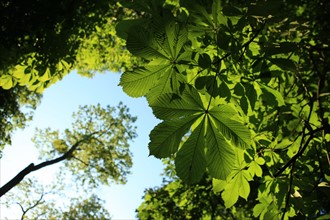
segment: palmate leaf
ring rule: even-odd
[[[173,21],[166,22],[165,24],[154,21],[149,30],[147,30],[141,26],[134,27],[127,40],[127,48],[132,54],[137,55],[151,61],[142,68],[138,68],[132,71],[128,71],[123,74],[121,78],[120,84],[125,92],[132,97],[138,97],[150,94],[149,100],[152,100],[162,94],[172,92],[177,93],[179,90],[180,82],[185,82],[185,76],[178,71],[183,62],[179,62],[188,57],[187,53],[182,53],[182,49],[184,45],[188,40],[186,28],[180,26]],[[186,54],[183,57],[182,54]]]
[[[247,200],[247,198],[250,192],[249,180],[252,180],[250,176],[249,175],[248,171],[244,170],[241,170],[229,181],[225,188],[223,194],[222,192],[222,197],[225,203],[226,208],[229,208],[234,205],[237,201],[239,196]]]
[[[167,23],[165,27],[165,30],[167,38],[167,47],[171,58],[173,59],[177,59],[181,51],[181,50],[186,43],[188,39],[188,32],[187,28],[183,27],[176,22],[172,21],[168,23]]]
[[[212,177],[224,179],[228,176],[235,167],[236,161],[236,157],[234,149],[231,143],[242,148],[247,147],[250,142],[250,131],[241,123],[233,119],[237,117],[237,113],[229,106],[224,104],[220,105],[216,99],[202,95],[193,87],[187,87],[180,97],[173,98],[173,94],[164,94],[159,97],[150,104],[155,115],[164,121],[157,126],[151,133],[149,146],[150,154],[159,158],[166,157],[176,153],[176,167],[178,176],[185,181],[191,183],[198,182],[204,173],[207,167]],[[190,129],[191,133],[180,149],[179,148],[182,138]],[[212,100],[211,110],[207,111],[211,98]]]
[[[182,74],[177,72],[175,68],[171,65],[168,70],[169,71],[164,72],[157,82],[154,87],[152,87],[148,93],[147,92],[146,97],[148,101],[148,103],[153,103],[155,99],[156,101],[160,95],[165,94],[171,93],[175,94],[179,94],[180,92],[181,85],[183,85],[186,81],[186,77]]]
[[[146,59],[159,58],[166,59],[170,57],[169,51],[167,49],[164,44],[165,36],[163,24],[159,23],[161,24],[153,26],[158,29],[151,28],[151,31],[140,25],[133,26],[129,32],[127,40],[127,49],[134,55],[142,57]],[[163,39],[159,37],[160,38],[155,38],[155,35],[163,36]]]

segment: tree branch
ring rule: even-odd
[[[29,207],[25,210],[24,209],[20,203],[16,203],[21,207],[21,209],[23,213],[21,217],[21,220],[23,220],[25,215],[26,215],[26,213],[40,204],[44,203],[43,202],[44,193],[42,193],[40,197],[36,202],[35,204]]]
[[[287,193],[286,198],[285,205],[281,220],[284,220],[285,218],[285,214],[289,207],[289,202],[292,188],[293,180],[293,171],[296,160],[294,160],[291,166],[290,175],[290,182],[289,184]]]
[[[20,172],[13,178],[10,181],[0,188],[0,197],[1,197],[22,181],[24,177],[30,173],[45,167],[48,166],[52,165],[67,159],[71,157],[73,153],[78,147],[81,143],[91,138],[94,134],[98,133],[99,132],[94,132],[89,135],[85,138],[81,140],[76,142],[68,151],[61,156],[55,159],[43,162],[37,165],[35,165],[32,163],[25,168]]]
[[[304,145],[301,149],[302,150],[299,150],[297,154],[295,154],[281,169],[274,175],[275,179],[277,177],[285,171],[287,167],[288,167],[296,161],[296,159],[302,155],[309,144],[309,143],[314,137],[314,136],[312,133],[307,140]]]

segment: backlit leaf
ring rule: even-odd
[[[184,134],[186,134],[191,126],[196,120],[196,116],[191,116],[182,120],[178,119],[169,121],[162,122],[153,129],[150,134],[150,140],[149,147],[150,155],[153,155],[158,158],[163,158],[168,157],[175,153],[177,150]]]
[[[225,139],[219,132],[213,122],[209,122],[207,135],[206,138],[207,148],[206,157],[208,164],[208,169],[212,177],[225,180],[235,166],[235,158],[236,160],[235,152],[233,148]]]
[[[175,161],[177,175],[183,180],[190,183],[195,183],[199,181],[206,170],[206,163],[204,149],[205,145],[204,136],[204,126],[205,120],[203,120],[192,132],[188,139],[179,150],[176,156]]]
[[[231,141],[235,144],[235,146],[242,148],[248,148],[250,144],[251,140],[251,138],[249,130],[243,125],[239,121],[233,120],[233,116],[237,114],[235,110],[233,108],[228,105],[223,105],[219,106],[215,106],[211,109],[209,111],[211,117],[212,115],[212,120],[213,120],[217,128],[222,134],[225,137]]]

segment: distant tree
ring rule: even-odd
[[[78,219],[101,220],[111,219],[108,211],[103,206],[103,201],[94,194],[84,193],[84,197],[73,198],[65,196],[64,187],[64,182],[59,179],[63,177],[58,177],[56,183],[46,186],[39,184],[36,178],[23,180],[14,191],[5,196],[5,201],[1,204],[9,207],[18,206],[22,213],[21,215],[21,219],[33,219],[37,220],[42,219],[57,220],[61,219],[66,220],[73,219],[71,220]]]
[[[162,186],[151,188],[145,190],[142,202],[136,211],[138,218],[143,220],[152,219],[235,219],[253,219],[253,206],[258,202],[254,199],[251,199],[247,202],[241,199],[235,207],[230,208],[226,208],[220,193],[215,191],[212,186],[212,179],[209,175],[205,174],[201,180],[196,184],[186,184],[176,176],[175,171],[174,160],[173,159],[164,159],[163,162],[165,166],[163,175],[164,177]],[[255,198],[257,194],[256,187],[253,192]]]
[[[11,145],[11,135],[14,130],[18,128],[23,128],[27,125],[25,124],[32,119],[33,110],[35,110],[41,99],[41,95],[34,92],[30,91],[25,87],[17,87],[7,90],[0,88],[0,117],[1,121],[0,126],[0,159],[3,148],[6,144]]]
[[[61,135],[59,131],[53,131],[49,128],[44,130],[38,130],[34,140],[41,153],[39,158],[45,160],[36,165],[32,163],[24,169],[6,184],[0,188],[0,198],[23,180],[26,175],[45,167],[61,162],[63,162],[64,170],[68,170],[76,180],[74,182],[94,188],[100,184],[108,184],[112,181],[119,183],[126,183],[126,176],[129,172],[129,168],[132,166],[131,155],[128,142],[136,137],[135,127],[131,124],[135,122],[136,118],[130,115],[127,107],[120,103],[116,108],[108,106],[104,109],[100,105],[94,106],[81,106],[78,112],[72,115],[75,121],[72,125],[72,129],[66,129]]]

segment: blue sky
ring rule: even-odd
[[[65,77],[45,91],[41,104],[37,109],[35,113],[33,122],[26,129],[15,132],[12,145],[6,147],[3,158],[0,162],[1,177],[0,184],[3,185],[31,162],[38,163],[38,154],[31,140],[36,127],[41,128],[49,127],[62,130],[71,126],[71,116],[73,112],[77,110],[79,105],[88,105],[100,103],[102,106],[108,105],[115,106],[121,101],[129,107],[131,114],[138,117],[136,124],[138,137],[131,144],[131,150],[133,154],[133,164],[132,173],[128,177],[128,181],[126,185],[113,185],[110,187],[101,187],[98,191],[102,199],[106,200],[106,206],[111,214],[113,219],[135,219],[135,209],[141,204],[144,189],[161,185],[162,179],[160,175],[163,166],[160,160],[156,159],[152,156],[148,157],[148,150],[149,134],[152,129],[159,121],[153,116],[152,112],[144,98],[132,98],[126,95],[118,85],[120,77],[119,74],[111,73],[97,74],[94,78],[90,79],[80,76],[73,72]],[[54,166],[36,172],[27,177],[37,176],[42,181],[47,181],[51,175],[58,167]],[[10,211],[2,206],[0,212],[0,219],[7,217],[11,219],[16,217],[15,213],[20,217],[19,207],[13,207]]]

